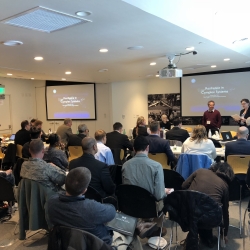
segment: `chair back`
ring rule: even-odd
[[[13,167],[16,161],[16,145],[11,143],[7,146],[6,152],[5,150],[5,155],[3,159],[2,164],[3,169],[8,169]]]
[[[250,159],[250,155],[228,155],[227,158],[227,163],[233,168],[234,172],[234,174],[247,174],[248,167]]]
[[[17,187],[22,178],[20,175],[21,167],[24,161],[28,159],[20,158],[18,158],[16,163],[13,168],[13,174],[15,178],[15,184]]]
[[[151,218],[158,217],[158,211],[159,211],[158,207],[159,205],[155,197],[148,191],[138,186],[122,184],[123,185],[118,186],[116,190],[116,194],[118,201],[118,207],[120,211],[128,215],[138,218]]]
[[[231,134],[233,138],[236,136],[237,136],[237,132],[235,131],[230,131]]]
[[[163,169],[164,174],[164,178],[165,188],[173,188],[175,190],[182,190],[182,183],[184,182],[184,178],[178,173],[175,171],[167,169]]]
[[[14,193],[12,184],[4,178],[0,176],[0,201],[15,201]]]
[[[116,185],[117,186],[122,184],[122,165],[110,165],[109,168],[111,177],[113,181]]]
[[[16,152],[16,156],[19,156],[17,157],[22,158],[22,150],[23,146],[18,144],[16,145],[17,149]]]
[[[167,140],[169,141],[169,145],[172,146],[182,146],[182,142],[177,140]]]
[[[204,154],[188,154],[184,153],[179,156],[179,158],[177,164],[176,172],[177,172],[186,180],[192,173],[201,168],[205,168],[208,169],[211,165],[213,163],[211,158]]]
[[[90,186],[89,185],[85,194],[85,196],[86,198],[94,200],[98,202],[102,203],[102,197],[98,191],[92,187]]]
[[[82,157],[83,151],[81,146],[70,146],[68,147],[69,153],[69,161],[73,160],[74,159],[79,158],[81,155]]]
[[[124,150],[119,148],[111,148],[111,152],[112,152],[115,164],[120,165],[122,165],[122,162],[124,158]]]
[[[58,250],[75,249],[79,249],[84,250],[93,249],[112,250],[113,248],[94,235],[82,230],[74,228],[72,228],[64,226],[55,226],[49,233],[48,246],[47,250]]]
[[[181,128],[187,130],[188,133],[192,133],[193,132],[193,128],[191,127],[183,127]]]
[[[162,165],[163,169],[171,169],[171,166],[168,165],[168,158],[166,154],[164,153],[148,153],[148,157],[153,160],[158,162]]]

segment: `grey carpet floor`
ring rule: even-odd
[[[34,235],[32,235],[36,232],[27,231],[27,237],[33,236],[28,239],[23,241],[18,240],[18,235],[13,235],[13,231],[16,223],[18,220],[18,212],[16,212],[10,222],[0,224],[0,246],[5,243],[11,242],[14,243],[10,246],[1,249],[16,250],[25,250],[23,249],[46,250],[47,248],[47,236],[43,230]],[[239,233],[239,229],[230,226],[228,234],[229,242],[225,249],[228,250],[243,250],[243,238],[241,238]],[[229,210],[230,216],[230,223],[233,225],[238,226],[239,220],[238,209],[238,205],[230,202],[230,206]],[[187,233],[182,232],[181,228],[178,225],[177,229],[178,241],[185,239]],[[163,226],[167,227],[168,233],[164,238],[169,242],[170,232],[170,221],[166,220]],[[242,220],[243,218],[245,209],[246,209],[250,197],[248,197],[242,201]],[[141,240],[144,250],[148,250],[152,249],[147,244],[147,239]],[[246,245],[245,249],[248,250],[250,249],[250,241],[247,236],[243,236],[246,240]],[[179,244],[172,244],[171,250],[175,249],[176,245],[178,250],[180,250],[183,248]],[[200,244],[200,250],[206,250],[211,249]],[[247,212],[246,221],[246,225],[248,221],[248,214]],[[214,230],[214,234],[217,235],[217,230]],[[176,235],[174,231],[174,243]],[[217,246],[212,249],[217,249]]]

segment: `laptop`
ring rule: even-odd
[[[226,132],[221,132],[221,135],[223,139],[223,141],[229,141],[233,140],[232,136],[230,131]]]
[[[14,141],[15,139],[15,134],[13,134],[9,137],[9,141]]]

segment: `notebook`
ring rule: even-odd
[[[125,235],[132,236],[134,235],[134,233],[137,223],[137,218],[130,216],[127,215],[123,213],[116,212],[115,218],[111,221],[107,223],[106,222],[106,226],[110,228],[115,231]]]
[[[233,140],[232,136],[230,131],[226,132],[221,132],[221,135],[223,139],[223,141],[229,141]]]

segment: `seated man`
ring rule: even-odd
[[[225,243],[227,244],[228,240],[227,235],[229,223],[229,185],[234,178],[233,170],[229,164],[225,163],[217,163],[209,168],[211,169],[200,169],[196,171],[182,184],[182,188],[185,189],[197,191],[204,193],[208,195],[213,199],[222,207],[223,213],[223,221],[225,229],[224,234]],[[198,229],[200,237],[204,244],[211,248],[216,244],[217,240],[212,234],[212,230]]]
[[[67,146],[82,146],[81,141],[82,143],[82,139],[86,137],[87,135],[88,137],[89,131],[86,125],[85,124],[81,124],[79,125],[78,126],[78,132],[80,133],[76,134],[73,134],[69,135],[69,138]]]
[[[37,120],[35,121],[33,126],[37,129],[40,129],[41,131],[41,138],[44,143],[48,137],[44,131],[42,130],[42,126],[43,122],[39,120]]]
[[[62,143],[66,145],[67,145],[69,136],[72,135],[72,130],[71,128],[72,124],[72,120],[70,118],[66,118],[65,120],[64,118],[64,123],[57,128],[56,134],[58,134],[60,136],[61,140]]]
[[[15,140],[15,144],[18,144],[23,146],[25,143],[30,141],[30,125],[28,121],[26,120],[25,120],[21,122],[21,131],[20,129],[17,133],[16,131]]]
[[[150,192],[158,201],[165,198],[167,193],[171,190],[165,189],[163,168],[161,164],[148,158],[148,153],[150,150],[150,146],[147,140],[147,137],[141,136],[137,136],[134,142],[134,149],[136,153],[134,157],[123,164],[122,169],[122,180],[123,184],[135,185],[143,188]],[[160,228],[159,228],[157,233],[159,233]],[[165,232],[166,234],[166,229]]]
[[[225,144],[225,161],[227,161],[227,156],[230,155],[250,155],[250,141],[247,141],[248,135],[249,137],[249,132],[247,128],[244,126],[240,127],[239,126],[237,133],[237,141],[232,141]]]
[[[64,171],[58,167],[51,163],[47,163],[43,160],[44,152],[44,145],[41,139],[34,139],[36,140],[32,140],[30,144],[29,149],[31,156],[28,161],[24,161],[21,168],[20,177],[36,181],[47,187],[51,188],[55,192],[59,191],[61,186],[64,185],[66,176]]]
[[[133,151],[133,147],[128,138],[127,135],[123,134],[122,133],[123,127],[121,123],[117,122],[113,124],[113,132],[107,133],[107,139],[106,146],[110,148],[111,149],[115,148],[119,149],[123,149],[126,153],[126,150],[127,148],[132,151]]]
[[[170,130],[171,126],[171,124],[168,119],[167,116],[168,115],[163,114],[161,117],[160,128]]]
[[[149,127],[151,132],[151,133],[146,139],[148,140],[149,146],[149,153],[164,153],[167,155],[168,159],[169,162],[173,162],[174,165],[176,165],[177,161],[176,157],[174,156],[172,151],[169,145],[168,141],[167,141],[164,139],[160,138],[160,127],[158,122],[152,122]]]
[[[97,144],[95,139],[90,137],[85,137],[82,141],[82,146],[83,152],[84,152],[82,156],[78,158],[71,161],[70,161],[69,165],[69,169],[70,171],[75,168],[78,167],[83,166],[89,169],[91,173],[92,178],[91,179],[90,186],[98,191],[102,197],[106,197],[110,195],[113,195],[115,190],[115,185],[112,180],[110,175],[109,168],[105,163],[101,162],[94,157],[97,152]]]
[[[182,123],[182,122],[179,118],[175,118],[173,122],[174,127],[166,133],[166,139],[170,140],[174,140],[181,141],[182,143],[189,137],[189,133],[185,129],[181,129]]]
[[[30,141],[25,143],[23,146],[22,151],[22,156],[23,158],[27,158],[31,157],[31,155],[29,150],[30,142],[33,140],[42,138],[41,137],[41,129],[36,129],[35,127],[31,127],[30,132]]]
[[[105,163],[108,165],[112,165],[116,164],[114,162],[113,155],[109,147],[105,146],[106,142],[106,134],[104,130],[97,130],[95,133],[95,138],[97,142],[97,147],[98,151],[95,155],[95,157],[96,159]]]
[[[62,194],[56,194],[51,197],[48,202],[48,215],[50,220],[53,225],[61,225],[80,229],[88,232],[96,236],[101,239],[110,246],[112,244],[113,232],[104,225],[115,217],[116,210],[113,205],[109,204],[102,204],[93,200],[85,198],[84,194],[86,191],[91,179],[91,173],[87,168],[83,167],[77,167],[70,171],[66,178],[65,186],[66,188],[66,193]],[[141,244],[135,236],[132,243],[135,249],[142,250]],[[113,238],[119,238],[119,234],[115,233],[118,237]]]

